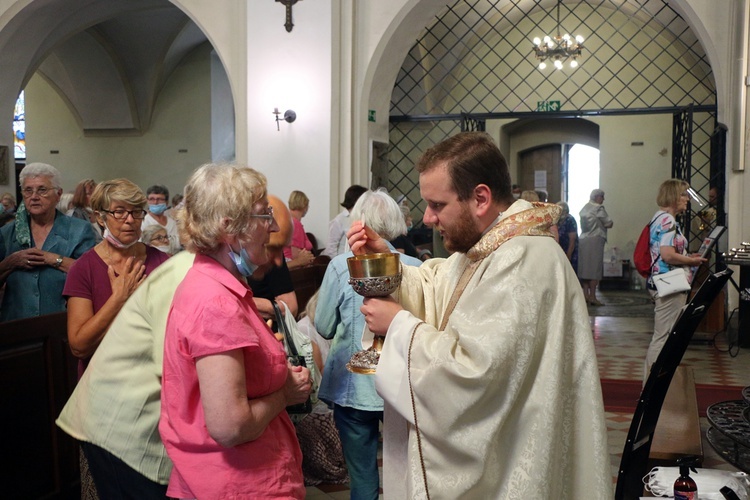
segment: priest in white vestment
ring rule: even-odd
[[[383,483],[385,500],[422,498],[535,499],[612,499],[612,484],[600,382],[586,305],[576,275],[549,230],[560,215],[560,207],[514,200],[505,159],[486,133],[468,132],[453,137],[429,149],[418,162],[421,195],[428,205],[423,220],[440,232],[447,249],[456,252],[447,259],[431,259],[419,268],[402,267],[403,279],[395,298],[367,299],[361,309],[372,332],[387,335],[376,377],[376,388],[385,401]],[[384,241],[356,220],[347,235],[354,253],[383,251]]]

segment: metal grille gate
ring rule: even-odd
[[[551,0],[456,0],[444,8],[424,30],[402,64],[391,98],[389,172],[389,189],[395,196],[404,195],[415,209],[414,218],[418,221],[422,212],[414,163],[426,148],[468,127],[481,126],[488,120],[506,118],[601,115],[606,114],[673,113],[693,103],[693,125],[683,124],[692,130],[691,150],[684,177],[706,198],[709,186],[720,180],[711,169],[711,136],[716,126],[716,91],[710,66],[702,46],[688,25],[669,5],[668,0],[623,0],[565,1],[561,4],[560,27],[572,34],[582,34],[586,37],[584,55],[578,68],[564,71],[539,70],[531,54],[531,37],[555,33],[557,28],[554,13],[556,2]],[[558,112],[536,111],[552,96],[562,97]]]

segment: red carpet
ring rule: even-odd
[[[641,390],[641,381],[620,380],[612,379],[601,379],[602,388],[605,410],[615,412],[634,412]],[[742,387],[732,386],[722,386],[702,384],[696,384],[696,393],[699,412],[700,416],[705,416],[707,407],[717,402],[742,399]]]

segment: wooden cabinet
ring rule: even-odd
[[[0,400],[2,404],[0,415],[0,428],[3,432],[0,465],[0,479],[4,498],[80,498],[80,485],[78,465],[78,444],[55,425],[55,421],[75,386],[77,361],[72,355],[67,344],[66,312],[0,324]]]

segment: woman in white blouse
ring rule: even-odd
[[[590,195],[590,200],[579,212],[581,228],[581,234],[579,240],[579,252],[578,275],[582,283],[583,291],[588,304],[598,306],[603,304],[596,297],[596,289],[603,274],[603,258],[604,248],[607,238],[607,229],[612,227],[613,223],[602,204],[605,198],[605,192],[600,189],[593,189]]]

